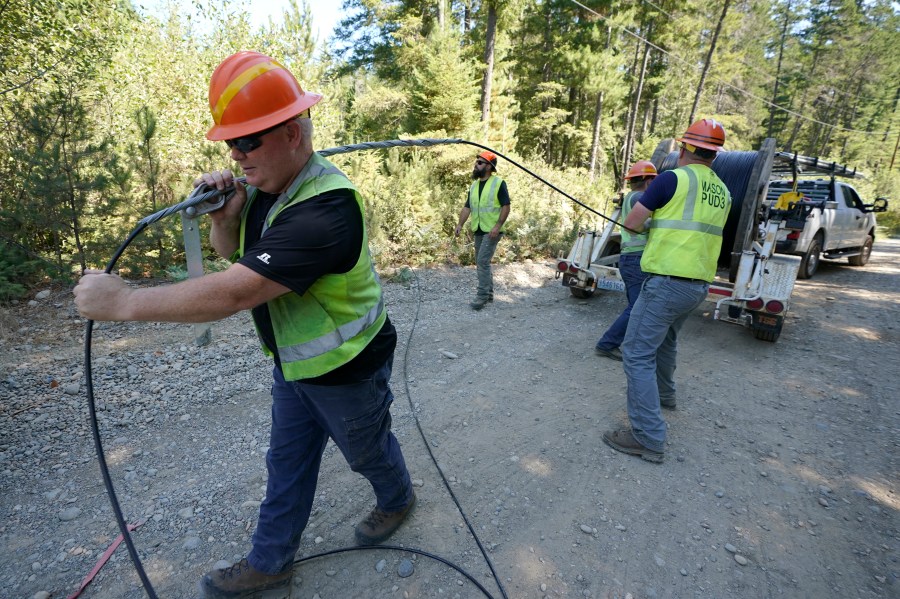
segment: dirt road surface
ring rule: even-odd
[[[385,286],[390,315],[400,335],[394,368],[394,429],[402,444],[420,501],[412,518],[389,542],[439,555],[466,571],[496,599],[504,596],[440,476],[442,471],[510,598],[819,597],[900,597],[900,451],[900,240],[879,240],[866,269],[824,262],[813,280],[798,282],[783,334],[776,344],[755,340],[746,329],[712,320],[710,303],[691,316],[679,340],[678,411],[664,414],[671,429],[664,464],[656,465],[614,452],[601,442],[602,431],[626,423],[622,365],[593,354],[595,340],[624,306],[624,296],[606,293],[581,301],[560,286],[548,264],[515,264],[495,268],[496,300],[478,313],[468,308],[476,278],[471,268],[444,268],[401,273]],[[269,367],[259,352],[246,314],[215,324],[210,346],[194,348],[190,326],[148,324],[102,324],[95,330],[94,375],[105,453],[128,522],[145,521],[132,535],[159,598],[195,597],[197,579],[219,560],[235,561],[246,553],[264,490],[269,411]],[[119,534],[96,462],[88,424],[81,350],[82,326],[67,289],[3,313],[0,400],[0,598],[67,597]],[[429,557],[391,549],[340,553],[297,565],[293,598],[471,598],[487,596],[462,574]],[[299,557],[353,545],[353,526],[372,506],[371,490],[330,444],[323,465],[314,510]],[[123,545],[81,595],[88,598],[146,597]],[[413,575],[401,578],[397,571],[405,559],[412,560]]]

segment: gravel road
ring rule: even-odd
[[[478,313],[468,308],[476,278],[472,267],[395,272],[385,291],[399,339],[394,371],[394,429],[403,446],[419,497],[418,509],[390,542],[439,555],[467,572],[497,599],[503,596],[441,477],[443,472],[510,598],[805,597],[897,597],[900,592],[900,496],[898,492],[900,428],[900,240],[879,240],[867,268],[824,262],[813,280],[798,282],[782,338],[775,344],[755,340],[746,329],[712,320],[709,303],[689,318],[679,343],[679,411],[665,414],[671,429],[665,464],[655,465],[614,452],[601,443],[600,433],[625,421],[622,364],[593,355],[593,343],[625,304],[622,295],[605,293],[580,301],[559,285],[547,263],[510,264],[496,268],[496,301]],[[190,325],[101,323],[94,329],[93,372],[104,450],[127,521],[141,524],[132,535],[159,598],[195,597],[197,579],[217,562],[245,556],[265,487],[270,367],[257,348],[249,316],[242,314],[214,324],[211,344],[197,348]],[[0,598],[69,597],[118,535],[91,441],[83,367],[83,327],[68,289],[58,289],[0,312],[0,514]],[[465,575],[431,558],[403,550],[343,552],[296,566],[294,599],[485,597]],[[303,557],[353,545],[353,525],[372,507],[372,492],[329,444],[311,520],[299,553]],[[81,595],[87,598],[135,598],[147,596],[122,545]]]

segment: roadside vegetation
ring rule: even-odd
[[[85,266],[102,267],[140,218],[185,198],[196,172],[231,165],[225,146],[204,140],[208,126],[207,85],[212,70],[226,55],[245,48],[265,52],[289,66],[304,87],[326,95],[313,114],[317,148],[402,137],[457,137],[487,145],[521,162],[562,189],[603,213],[608,211],[628,162],[648,157],[660,140],[678,135],[695,118],[714,117],[725,124],[729,149],[750,150],[770,136],[784,149],[849,164],[870,175],[859,188],[867,200],[891,195],[900,182],[900,159],[894,155],[900,129],[900,61],[900,13],[895,2],[835,0],[635,0],[630,2],[551,0],[344,0],[344,20],[328,40],[315,39],[308,2],[295,0],[279,21],[252,27],[249,1],[211,0],[172,5],[162,21],[127,1],[58,0],[51,2],[10,1],[0,8],[0,120],[0,303],[21,296],[38,283],[71,281]],[[360,152],[333,159],[367,195],[373,253],[381,267],[472,260],[471,247],[450,238],[469,178],[473,147],[443,146],[436,148]],[[567,248],[576,229],[597,224],[594,216],[501,160],[500,175],[508,180],[515,207],[500,260],[542,259]],[[171,218],[142,235],[118,264],[129,277],[179,276],[183,259],[179,219]],[[900,231],[899,197],[878,222],[893,235]]]

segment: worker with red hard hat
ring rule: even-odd
[[[711,168],[718,152],[723,151],[726,137],[723,125],[714,119],[702,119],[690,125],[677,141],[681,144],[676,168],[658,175],[630,211],[623,225],[629,229],[642,232],[649,217],[648,236],[641,260],[641,268],[648,276],[632,309],[621,349],[627,381],[627,409],[630,428],[606,431],[602,439],[615,450],[657,463],[664,460],[667,426],[661,415],[661,408],[676,409],[676,391],[674,379],[677,335],[691,312],[705,300],[710,282],[714,279],[722,242],[722,234],[731,206],[731,196],[728,189]]]
[[[621,345],[624,339],[632,308],[638,297],[646,275],[641,269],[640,263],[647,238],[647,233],[634,233],[622,227],[620,231],[621,237],[618,265],[620,275],[625,285],[628,305],[597,342],[594,349],[598,355],[618,361],[622,361]],[[641,160],[631,166],[624,178],[628,182],[630,190],[623,199],[618,221],[624,221],[636,202],[641,198],[644,192],[657,174],[657,170],[651,161]]]
[[[454,232],[455,237],[459,235],[466,221],[471,217],[470,226],[474,236],[477,274],[477,287],[476,296],[469,306],[478,311],[494,299],[494,293],[491,263],[510,211],[510,201],[506,182],[496,175],[497,165],[497,156],[488,149],[477,155],[472,173],[473,183],[470,187],[464,207],[460,211],[458,223]]]
[[[211,213],[211,243],[219,254],[233,261],[229,269],[172,285],[131,289],[118,277],[90,271],[75,289],[76,303],[83,316],[97,320],[207,322],[250,309],[264,353],[273,358],[272,421],[267,461],[268,481],[249,555],[234,565],[206,573],[200,584],[204,597],[289,597],[293,564],[312,507],[322,455],[329,439],[333,440],[353,470],[368,479],[376,496],[376,507],[356,526],[355,535],[358,544],[377,544],[391,535],[410,514],[416,499],[400,445],[390,429],[393,396],[389,384],[397,339],[369,253],[363,197],[342,171],[313,150],[311,110],[323,97],[303,90],[289,70],[271,57],[255,52],[239,52],[225,59],[212,74],[208,100],[214,124],[207,133],[208,140],[224,141],[246,177],[246,185],[236,181],[230,169],[206,173],[195,181],[222,190],[233,185],[236,193],[222,208]]]

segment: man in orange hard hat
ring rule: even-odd
[[[658,175],[631,210],[624,224],[629,230],[642,231],[649,216],[649,232],[640,267],[648,275],[631,313],[622,347],[624,366],[627,379],[627,409],[631,428],[604,432],[603,440],[615,450],[657,463],[664,460],[667,426],[661,415],[661,408],[676,409],[675,378],[677,336],[688,315],[706,299],[710,281],[714,279],[722,241],[722,233],[731,205],[731,193],[710,167],[725,142],[725,128],[715,119],[703,119],[692,124],[681,138],[677,168]]]
[[[618,264],[619,272],[626,287],[627,306],[614,322],[605,332],[595,346],[596,354],[622,362],[622,354],[619,348],[624,338],[632,308],[638,297],[646,275],[641,269],[640,263],[647,238],[647,233],[633,233],[621,227],[620,254]],[[651,161],[641,160],[632,165],[625,177],[630,189],[623,200],[619,217],[620,222],[625,220],[636,202],[638,201],[657,174],[657,170]]]
[[[79,312],[91,319],[197,322],[212,321],[250,308],[264,352],[273,357],[272,424],[267,458],[268,481],[249,555],[231,567],[210,571],[200,582],[205,598],[288,597],[291,592],[292,567],[313,503],[321,458],[330,437],[353,469],[367,478],[376,493],[376,507],[355,527],[358,544],[377,544],[394,533],[417,501],[400,447],[391,430],[390,406],[394,397],[389,386],[397,334],[386,313],[381,286],[369,255],[364,206],[360,193],[339,169],[313,150],[310,110],[322,96],[303,91],[291,73],[275,60],[255,52],[240,52],[225,59],[211,76],[209,100],[214,124],[206,135],[212,141],[224,141],[246,177],[246,185],[236,182],[230,170],[205,173],[195,182],[222,190],[234,185],[236,194],[219,210],[211,213],[211,245],[234,263],[225,271],[167,286],[131,289],[119,278],[94,271],[84,276],[75,291]]]
[[[465,205],[460,211],[458,223],[453,236],[459,236],[465,222],[471,216],[471,229],[474,235],[477,273],[477,290],[475,299],[470,305],[473,310],[480,310],[489,302],[493,301],[493,285],[491,262],[502,234],[504,225],[510,213],[510,201],[506,182],[496,175],[497,157],[492,151],[484,150],[476,158],[472,174],[474,181],[469,190]]]

